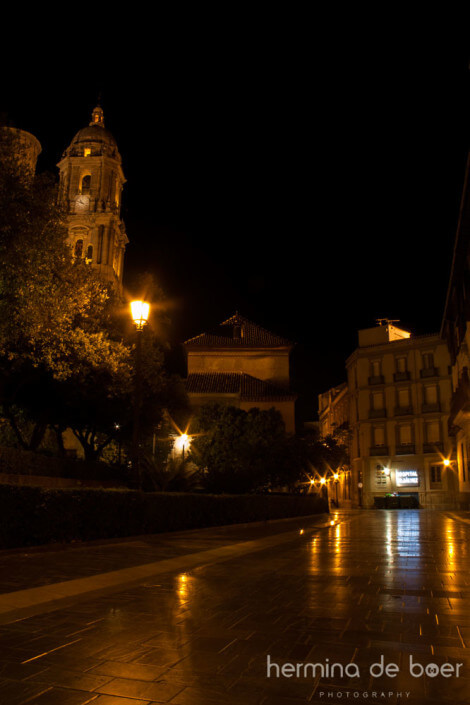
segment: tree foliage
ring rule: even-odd
[[[201,408],[192,425],[196,434],[191,447],[191,457],[200,468],[203,485],[207,491],[216,492],[242,493],[294,484],[301,472],[295,440],[286,434],[281,414],[275,409],[264,411],[254,408],[247,412],[235,407],[218,405],[208,405]]]
[[[135,366],[135,342],[121,315],[122,304],[114,287],[101,279],[94,269],[83,261],[75,259],[67,242],[66,216],[57,203],[56,183],[49,175],[35,175],[24,169],[12,131],[0,129],[0,402],[21,447],[33,449],[38,447],[49,425],[56,430],[60,445],[63,430],[69,426],[84,448],[86,457],[96,459],[119,432],[124,440],[128,437],[132,414]],[[175,382],[164,375],[162,353],[154,334],[145,331],[142,360],[144,394],[142,415],[148,426],[157,423],[163,406],[171,397]]]

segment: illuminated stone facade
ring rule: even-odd
[[[268,331],[237,314],[209,333],[200,335],[185,342],[188,365],[188,375],[186,386],[191,404],[195,407],[210,403],[218,403],[236,406],[245,410],[256,407],[265,410],[275,407],[282,414],[287,431],[295,432],[295,404],[296,396],[289,391],[290,378],[289,365],[289,356],[293,346],[291,342]]]
[[[344,427],[349,421],[349,401],[347,384],[345,383],[332,388],[326,392],[319,395],[318,399],[319,417],[319,428],[320,436],[323,438],[329,435],[333,435],[340,427]]]
[[[82,257],[96,268],[105,280],[113,282],[121,291],[125,248],[128,241],[121,215],[121,196],[125,180],[122,168],[120,155],[114,138],[104,125],[103,111],[99,106],[93,110],[91,124],[78,132],[64,153],[58,165],[60,172],[60,200],[67,210],[69,241],[75,257]]]
[[[375,498],[392,493],[415,496],[422,507],[455,508],[458,503],[458,478],[452,461],[448,466],[442,461],[453,458],[453,444],[447,430],[451,396],[450,357],[445,342],[439,335],[411,336],[408,332],[386,325],[359,332],[359,348],[346,360],[350,406],[352,484],[355,503],[372,508]]]

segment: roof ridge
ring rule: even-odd
[[[256,347],[257,344],[263,347],[293,346],[293,342],[284,337],[273,332],[236,312],[236,313],[216,326],[212,331],[202,333],[192,337],[184,342],[185,345],[206,340],[208,345],[216,347],[221,344],[225,347],[232,345],[235,347],[248,346]],[[246,326],[247,330],[244,336],[233,338],[225,337],[219,329],[234,325]]]

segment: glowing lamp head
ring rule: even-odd
[[[315,480],[314,479],[310,479],[310,483],[312,486],[315,482]]]
[[[326,481],[327,480],[323,477],[321,478],[320,479],[320,483],[321,485],[325,485]]]
[[[334,473],[334,480],[337,481],[339,480],[339,475],[338,473]]]
[[[177,437],[174,443],[174,447],[176,450],[181,452],[188,447],[189,442],[189,438],[187,434],[181,434],[181,435]]]
[[[386,476],[390,476],[390,468],[386,467],[384,467],[383,470]]]
[[[142,330],[148,320],[150,307],[149,303],[140,300],[131,302],[131,312],[132,318],[138,330]]]
[[[444,466],[448,467],[449,466],[451,461],[447,458],[443,460],[443,462]]]

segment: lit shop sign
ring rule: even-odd
[[[407,486],[419,486],[419,474],[418,470],[411,469],[409,470],[396,470],[396,485],[400,487]]]

